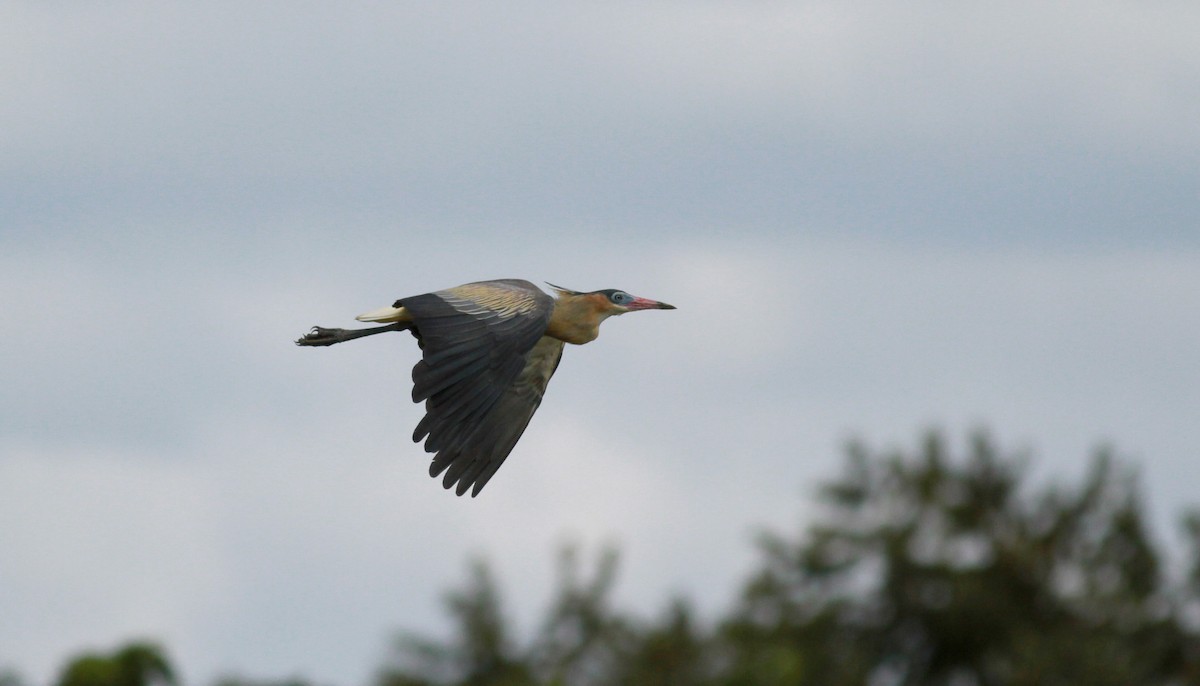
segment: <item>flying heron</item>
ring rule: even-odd
[[[413,433],[414,443],[424,441],[425,452],[434,453],[429,471],[433,478],[445,472],[442,485],[462,496],[468,489],[476,497],[504,461],[528,425],[561,358],[564,343],[582,345],[597,338],[599,326],[607,317],[646,309],[675,309],[672,305],[632,295],[617,289],[580,292],[549,284],[559,297],[552,297],[526,280],[505,279],[479,282],[400,299],[392,305],[357,316],[358,321],[383,323],[375,327],[354,330],[316,327],[295,342],[302,346],[326,346],[389,331],[411,331],[422,351],[422,359],[413,368],[413,402],[425,401],[425,414]]]

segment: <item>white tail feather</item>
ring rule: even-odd
[[[376,322],[387,323],[401,321],[406,321],[408,318],[408,312],[402,307],[383,307],[358,315],[355,320],[366,322]]]

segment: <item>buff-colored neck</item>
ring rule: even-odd
[[[607,299],[598,294],[562,294],[556,299],[546,331],[546,335],[568,343],[579,345],[587,343],[597,338],[600,323],[613,313],[607,306]]]

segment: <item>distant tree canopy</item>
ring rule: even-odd
[[[156,644],[148,642],[132,642],[110,653],[84,653],[69,660],[58,679],[57,686],[173,686],[177,683],[175,673],[162,649]]]
[[[951,685],[1192,684],[1200,682],[1199,636],[1185,617],[1196,601],[1197,541],[1193,527],[1188,575],[1171,580],[1167,562],[1149,535],[1135,477],[1100,451],[1082,484],[1074,488],[1049,487],[1033,494],[1023,487],[1024,462],[1002,458],[985,438],[977,435],[964,458],[952,459],[940,437],[929,436],[917,455],[871,456],[861,445],[850,448],[844,476],[822,489],[829,515],[794,542],[774,534],[763,537],[764,565],[747,587],[740,604],[721,629],[732,659],[721,683],[782,683],[779,664],[795,670],[793,683],[832,685],[869,683]]]
[[[843,475],[820,489],[825,516],[795,537],[770,532],[761,536],[762,561],[729,614],[711,627],[699,626],[687,602],[676,599],[656,621],[640,620],[615,611],[608,600],[615,576],[616,553],[605,553],[592,583],[579,583],[574,552],[563,554],[558,591],[540,630],[525,647],[518,647],[500,607],[498,592],[485,564],[475,561],[467,587],[450,595],[448,605],[457,623],[457,635],[447,642],[407,636],[400,640],[392,663],[383,670],[376,686],[620,684],[860,686],[1184,685],[1200,683],[1200,633],[1194,620],[1200,607],[1200,516],[1185,519],[1185,556],[1168,559],[1150,534],[1135,474],[1103,450],[1095,456],[1081,485],[1033,489],[1026,483],[1027,465],[1020,457],[1001,455],[983,434],[975,435],[962,456],[952,455],[940,435],[929,434],[915,453],[873,454],[860,443],[849,447]]]
[[[848,448],[843,474],[818,490],[824,514],[797,534],[765,533],[760,537],[761,561],[732,607],[713,623],[701,623],[685,599],[666,599],[659,617],[631,616],[612,605],[618,555],[603,549],[591,575],[583,572],[577,551],[569,546],[559,556],[557,589],[538,629],[525,641],[515,635],[495,579],[484,561],[471,561],[466,584],[445,596],[455,631],[448,640],[404,633],[373,686],[667,686],[1181,686],[1200,683],[1200,514],[1184,517],[1184,545],[1170,556],[1150,532],[1135,472],[1100,450],[1079,485],[1033,487],[1025,459],[1001,453],[980,433],[956,456],[939,435],[931,432],[913,452],[874,453],[857,442]],[[133,643],[110,654],[85,654],[68,661],[56,686],[174,686],[175,674],[161,650],[153,644]],[[307,686],[300,678],[254,683],[231,677],[216,686]],[[20,686],[9,672],[4,686]]]

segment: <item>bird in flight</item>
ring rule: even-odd
[[[372,328],[348,329],[315,327],[295,343],[301,346],[326,346],[389,331],[411,331],[422,351],[422,358],[413,368],[413,402],[425,401],[425,414],[413,433],[414,443],[424,441],[425,452],[434,453],[429,471],[433,478],[445,472],[442,485],[461,496],[469,490],[474,498],[505,460],[528,425],[561,358],[564,343],[582,345],[597,338],[599,325],[610,316],[646,309],[675,309],[672,305],[632,295],[617,289],[579,292],[549,284],[559,296],[554,298],[526,280],[505,279],[479,282],[400,299],[392,305],[359,315],[356,320],[383,324]]]

